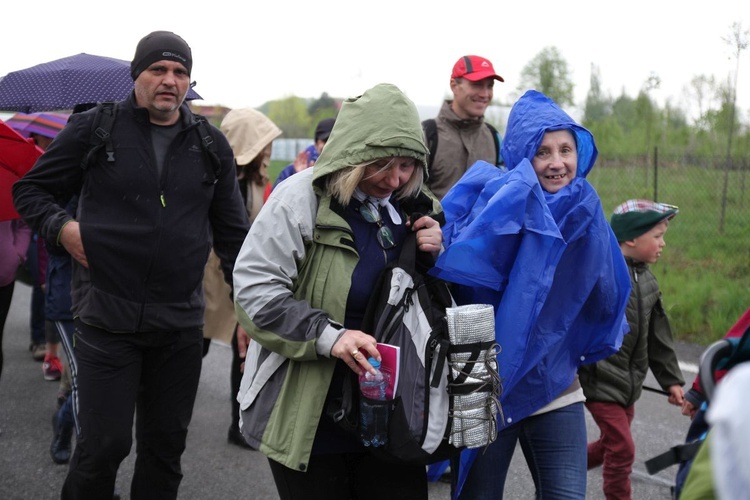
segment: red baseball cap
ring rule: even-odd
[[[474,55],[466,55],[459,59],[455,64],[452,71],[451,78],[465,78],[471,81],[478,81],[486,78],[491,77],[499,81],[504,82],[503,78],[495,73],[492,63],[485,58]]]

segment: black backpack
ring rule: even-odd
[[[111,136],[111,132],[116,116],[116,109],[115,102],[108,101],[96,103],[96,113],[92,124],[89,142],[89,149],[81,161],[81,167],[84,171],[93,163],[97,153],[104,147],[107,163],[115,163],[115,154]],[[208,156],[213,169],[213,177],[208,177],[203,181],[213,184],[217,183],[221,168],[221,162],[217,150],[216,145],[206,118],[200,115],[194,115],[197,121],[197,130],[200,136],[202,148]]]
[[[422,122],[422,126],[429,150],[428,167],[428,173],[432,168],[433,161],[438,145],[438,137],[436,121],[435,119],[427,119]],[[503,161],[500,153],[501,147],[501,141],[499,132],[488,122],[484,122],[490,131],[494,141],[496,156],[495,166],[503,166]]]
[[[363,319],[362,330],[371,333],[379,342],[399,346],[400,352],[398,386],[394,399],[380,402],[387,405],[389,414],[388,443],[383,447],[371,448],[373,453],[387,460],[396,460],[406,463],[426,465],[458,456],[463,447],[455,444],[452,437],[466,421],[460,408],[454,406],[455,397],[470,394],[482,395],[487,406],[492,406],[499,396],[499,376],[494,380],[482,380],[468,376],[474,366],[485,362],[479,354],[494,345],[494,327],[490,333],[493,339],[487,344],[476,342],[454,345],[450,339],[446,309],[456,307],[447,283],[427,273],[434,263],[432,255],[417,251],[416,233],[410,231],[404,240],[400,257],[385,268],[374,290]],[[357,433],[359,418],[359,392],[356,376],[348,370],[342,384],[341,397],[330,400],[326,412],[337,424],[352,433]],[[456,366],[450,362],[456,356],[463,358],[461,374],[453,376]],[[476,406],[473,413],[480,414],[482,408]],[[494,440],[495,434],[490,432],[489,441]],[[496,431],[494,420],[490,426]]]
[[[373,448],[372,452],[386,459],[425,465],[457,456],[461,449],[449,445],[447,438],[449,427],[449,407],[447,355],[449,344],[445,313],[446,308],[455,305],[445,282],[427,275],[422,259],[431,255],[418,256],[415,233],[409,231],[404,242],[400,258],[386,267],[375,288],[362,324],[363,331],[371,332],[379,342],[400,346],[400,371],[397,394],[388,402],[390,418],[387,445],[383,448]],[[342,399],[333,401],[328,408],[328,413],[338,425],[355,434],[358,430],[360,397],[356,375],[347,372],[342,389]],[[407,325],[415,324],[404,317],[415,317],[423,316],[429,327],[412,332]],[[392,291],[394,272],[400,285]],[[389,295],[395,302],[389,304]]]

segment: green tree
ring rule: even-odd
[[[689,152],[691,133],[689,125],[684,110],[674,106],[668,101],[662,113],[664,126],[664,132],[659,142],[660,147],[666,154],[677,155],[684,153]]]
[[[308,114],[311,116],[320,116],[323,118],[335,116],[338,111],[339,105],[336,100],[332,98],[324,91],[319,98],[311,102],[308,108]]]
[[[535,89],[543,93],[552,99],[559,105],[563,107],[574,104],[573,97],[574,84],[571,79],[567,61],[561,55],[556,47],[546,47],[538,54],[522,69],[520,83],[518,90],[522,93],[529,89]]]
[[[585,104],[584,111],[583,124],[588,127],[592,124],[603,120],[609,115],[611,115],[611,109],[612,105],[611,100],[606,98],[602,95],[599,70],[598,66],[592,63],[591,68],[590,85]]]
[[[637,112],[634,100],[623,92],[613,103],[612,109],[612,113],[616,121],[624,132],[630,132],[637,128]]]
[[[698,114],[695,120],[695,124],[698,128],[707,129],[708,125],[706,119],[706,114],[712,107],[712,97],[716,92],[716,83],[714,75],[696,75],[691,81],[688,88],[688,94],[691,100],[694,101],[698,109]]]
[[[729,87],[730,105],[730,111],[728,121],[728,136],[726,154],[726,165],[722,193],[721,213],[719,225],[719,232],[723,233],[725,218],[725,210],[727,199],[729,172],[731,164],[732,146],[735,131],[736,103],[736,91],[737,87],[741,52],[747,48],[750,43],[750,30],[742,30],[742,25],[738,22],[734,22],[731,28],[731,33],[729,37],[724,38],[724,42],[732,47],[736,61],[736,67],[733,84]]]
[[[295,96],[290,96],[280,100],[270,101],[268,104],[267,116],[282,130],[285,138],[296,138],[309,137],[309,132],[312,120],[307,111],[307,104],[303,99]]]
[[[643,128],[643,140],[642,147],[644,152],[647,156],[651,154],[653,144],[655,143],[654,136],[658,134],[657,127],[657,122],[659,113],[658,108],[650,96],[650,92],[660,87],[661,80],[658,76],[652,73],[643,85],[635,102],[636,115],[639,122]]]
[[[729,86],[729,95],[727,100],[730,110],[729,116],[727,120],[728,128],[727,159],[731,155],[734,132],[736,129],[736,99],[740,60],[741,52],[746,49],[750,43],[750,30],[742,30],[742,23],[736,22],[731,27],[731,32],[729,37],[723,38],[723,41],[732,48],[736,62],[736,68],[733,77],[733,81]]]
[[[308,112],[311,121],[308,136],[313,137],[318,122],[323,119],[336,117],[340,108],[340,102],[331,97],[326,93],[324,91],[318,99],[312,101],[308,107]]]
[[[609,159],[616,157],[626,156],[632,154],[631,150],[624,139],[625,134],[622,128],[613,115],[610,114],[590,123],[585,125],[591,132],[594,135],[597,147],[600,153],[600,157],[605,157]]]

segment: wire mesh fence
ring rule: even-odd
[[[605,212],[609,215],[618,204],[630,198],[642,198],[677,205],[680,209],[680,218],[687,221],[691,227],[684,229],[697,237],[709,238],[718,244],[724,241],[750,249],[750,162],[747,158],[728,162],[725,157],[672,157],[655,155],[651,157],[621,157],[599,158],[588,179],[599,193]]]
[[[608,218],[618,204],[632,198],[643,198],[679,206],[679,214],[672,222],[665,237],[667,251],[655,267],[674,331],[704,342],[716,340],[727,330],[734,318],[747,308],[750,294],[750,166],[747,160],[728,163],[725,157],[709,157],[663,156],[654,154],[650,157],[600,157],[587,179],[597,190]]]

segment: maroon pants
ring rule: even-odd
[[[630,477],[635,456],[635,447],[631,432],[630,426],[634,416],[634,406],[624,407],[616,403],[602,402],[586,402],[585,405],[593,417],[601,432],[600,439],[588,444],[588,468],[590,469],[603,465],[603,490],[607,500],[626,500],[631,498],[631,484]]]

